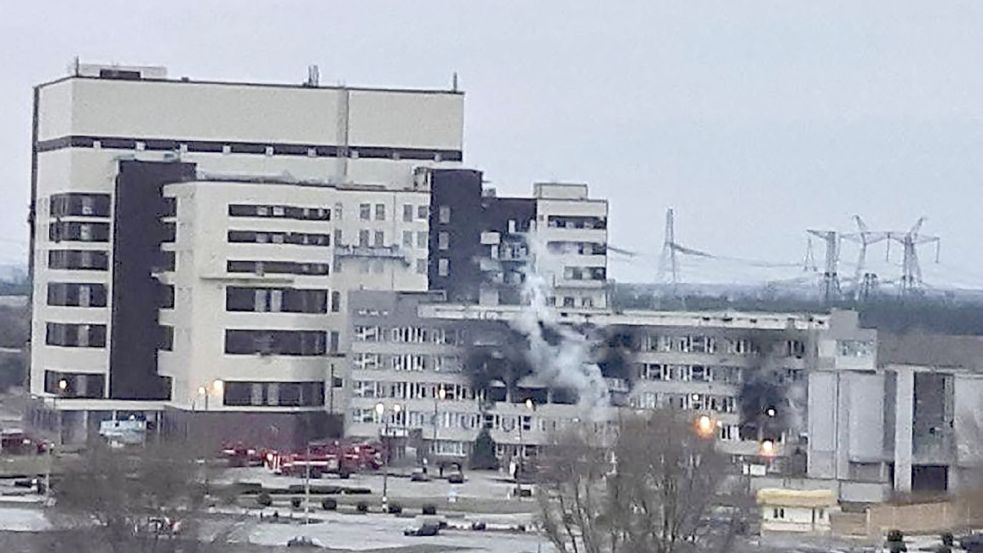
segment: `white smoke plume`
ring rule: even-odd
[[[549,253],[533,231],[526,236],[531,260],[524,268],[525,277],[522,292],[524,306],[520,315],[513,323],[513,327],[527,338],[529,345],[527,355],[534,374],[549,386],[573,389],[578,393],[580,405],[593,412],[609,405],[609,390],[600,368],[591,358],[592,343],[585,336],[565,325],[558,323],[556,310],[549,305],[547,299],[551,294],[551,287],[547,279],[536,270],[536,263],[548,260]],[[556,343],[549,343],[544,334],[545,327],[560,338]]]

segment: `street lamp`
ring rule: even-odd
[[[222,398],[224,391],[224,381],[220,379],[216,379],[208,386],[203,385],[198,388],[198,394],[204,397],[204,410],[209,411],[209,397],[213,394],[220,398]]]
[[[446,397],[446,389],[442,383],[435,394],[434,401],[433,428],[433,435],[430,450],[431,465],[434,462],[436,445],[438,437],[438,414],[439,402],[444,400]]]
[[[385,450],[382,499],[383,506],[387,505],[389,463],[391,452],[391,447],[392,441],[389,437],[389,419],[385,417],[386,407],[382,402],[376,404],[375,411],[384,424],[383,434],[387,438],[387,442]],[[395,404],[392,408],[393,415],[398,416],[402,409],[401,405]]]

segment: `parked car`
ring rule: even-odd
[[[440,524],[437,522],[426,522],[416,527],[405,528],[404,533],[405,536],[434,536],[438,535],[440,528]]]
[[[324,547],[312,538],[305,536],[296,536],[287,541],[287,547],[294,548],[304,548],[319,549]]]
[[[430,476],[422,469],[417,469],[410,475],[410,480],[413,482],[426,482],[431,480]]]

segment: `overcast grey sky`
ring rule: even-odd
[[[665,208],[675,206],[681,243],[732,256],[795,261],[803,256],[806,227],[849,229],[851,214],[861,213],[872,227],[907,228],[920,214],[930,217],[923,231],[943,236],[943,263],[983,276],[979,242],[983,225],[983,3],[970,1],[682,1],[395,1],[387,2],[283,1],[5,1],[0,2],[0,156],[0,191],[0,263],[24,256],[26,249],[26,208],[29,192],[31,85],[62,75],[70,60],[166,65],[173,77],[300,82],[313,62],[320,66],[322,82],[388,86],[448,86],[455,70],[466,93],[465,163],[481,169],[502,193],[528,194],[534,180],[558,179],[589,182],[593,194],[611,200],[611,243],[654,255],[633,264],[612,263],[614,278],[641,281],[654,276]]]

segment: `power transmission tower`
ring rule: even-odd
[[[938,263],[940,259],[940,237],[934,236],[921,235],[920,230],[927,218],[921,216],[907,232],[888,232],[888,239],[901,243],[903,247],[903,256],[901,286],[900,290],[902,295],[909,295],[919,292],[923,284],[922,274],[918,256],[917,247],[924,244],[935,243],[935,262]]]
[[[803,272],[814,272],[818,271],[815,258],[813,243],[810,236],[807,240],[807,245],[802,268]]]
[[[859,231],[855,233],[844,233],[842,238],[859,244],[859,254],[854,279],[854,296],[856,300],[860,300],[870,295],[872,285],[876,288],[877,275],[873,273],[865,273],[867,246],[889,239],[891,233],[880,231],[871,231],[859,215],[855,215],[854,219]]]
[[[670,276],[670,281],[674,288],[678,282],[678,263],[675,238],[674,225],[674,210],[670,207],[666,213],[663,248],[661,253],[658,272],[658,282],[663,282],[668,269]]]
[[[839,234],[833,230],[825,231],[809,229],[808,233],[823,239],[825,243],[825,264],[823,273],[822,290],[825,303],[829,304],[834,299],[838,297],[840,293],[840,286],[838,274],[839,249]]]

